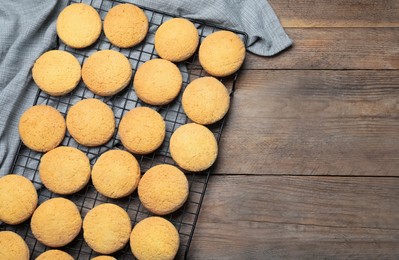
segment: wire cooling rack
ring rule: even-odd
[[[112,97],[101,97],[94,94],[81,82],[73,92],[61,97],[52,97],[39,90],[33,104],[45,104],[55,107],[65,116],[70,107],[80,100],[93,97],[102,100],[110,106],[115,114],[116,124],[115,132],[111,140],[103,146],[91,148],[80,145],[67,133],[61,145],[75,147],[86,153],[92,165],[94,164],[99,155],[110,149],[124,149],[117,135],[117,128],[124,113],[138,106],[149,106],[138,99],[132,87],[133,76],[130,84],[125,90]],[[150,106],[162,115],[166,123],[166,136],[163,145],[152,154],[137,157],[143,174],[152,166],[163,163],[176,165],[169,153],[169,141],[172,134],[179,126],[186,124],[188,120],[182,109],[181,98],[182,93],[189,82],[197,78],[208,75],[202,69],[198,61],[198,51],[196,54],[188,60],[177,64],[183,76],[183,87],[177,99],[168,105],[157,107]],[[154,35],[157,28],[164,22],[174,17],[170,14],[155,10],[141,7],[145,12],[149,20],[150,30],[144,42],[137,46],[127,49],[123,49],[113,46],[102,33],[99,39],[93,46],[79,50],[70,48],[57,40],[57,49],[65,50],[73,54],[81,64],[93,53],[99,50],[112,49],[119,51],[127,57],[131,63],[134,73],[140,65],[149,60],[158,57],[154,47]],[[177,211],[164,217],[172,222],[180,233],[180,246],[177,258],[187,258],[189,249],[212,168],[200,173],[193,174],[185,171],[189,184],[189,196],[187,202]],[[90,182],[83,190],[75,194],[65,197],[73,201],[79,208],[82,218],[95,206],[104,203],[115,203],[127,211],[132,221],[133,226],[142,219],[152,215],[141,205],[136,191],[129,197],[115,200],[105,197],[98,193]],[[38,167],[42,154],[30,150],[21,143],[15,158],[12,173],[20,174],[32,180],[38,190],[39,204],[48,199],[60,196],[51,192],[42,186],[38,172]],[[21,224],[14,226],[2,224],[0,230],[11,230],[21,235],[27,243],[31,252],[31,258],[34,259],[48,248],[35,239],[30,229],[30,219]],[[69,253],[76,259],[89,259],[98,255],[85,242],[81,231],[77,238],[69,244],[61,249]],[[83,2],[93,6],[99,13],[102,20],[112,6],[123,2],[118,1],[104,0],[78,1],[70,0],[68,4]],[[211,33],[225,28],[209,25],[199,21],[192,21],[198,29],[201,41]],[[233,95],[238,73],[226,78],[220,79]],[[219,142],[225,120],[225,118],[209,127]],[[118,259],[134,259],[128,244],[125,248],[112,255]],[[238,34],[246,45],[247,35],[241,32],[230,30]]]

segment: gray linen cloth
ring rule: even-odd
[[[56,39],[55,24],[58,13],[66,6],[67,1],[45,0],[19,0],[17,1],[3,1],[0,7],[0,176],[10,173],[14,156],[19,145],[18,122],[21,114],[32,105],[37,91],[37,87],[31,78],[31,68],[35,60],[44,52],[54,47]],[[246,32],[249,36],[247,50],[253,53],[264,56],[271,56],[290,46],[292,42],[286,34],[271,7],[265,0],[217,0],[213,1],[205,0],[173,0],[163,1],[133,0],[129,2],[152,8],[162,10],[176,15],[199,20],[224,27]]]

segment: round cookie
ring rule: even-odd
[[[98,256],[91,259],[92,260],[115,260],[117,259],[111,256],[101,255],[103,256]]]
[[[199,43],[199,37],[198,32],[194,24],[188,20],[183,18],[174,18],[163,23],[157,30],[155,36],[155,48],[159,56],[164,59],[174,62],[178,62],[183,61],[187,59],[193,55],[197,48]]]
[[[125,3],[127,4],[120,4],[115,6],[109,10],[104,20],[104,32],[106,36],[112,44],[121,48],[129,48],[134,46],[138,44],[143,41],[148,31],[149,26],[147,17],[143,11],[138,7],[132,4]]]
[[[30,254],[29,249],[26,243],[22,238],[22,237],[15,233],[10,231],[1,231],[0,234],[0,259],[5,260],[29,260]]]
[[[26,146],[32,150],[40,152],[46,152],[58,146],[62,141],[65,135],[66,129],[65,119],[58,110],[50,106],[44,105],[36,105],[25,111],[22,115],[19,122],[19,134],[21,139],[25,146]]]
[[[40,179],[41,179],[45,187],[54,193],[66,195],[74,193],[82,189],[89,182],[91,169],[88,157],[81,151],[73,147],[62,146],[54,149],[48,152],[41,157],[39,168]]]
[[[211,77],[203,77],[194,80],[187,86],[183,94],[182,99],[183,110],[186,114],[193,122],[204,125],[215,123],[224,117],[228,110],[230,103],[230,97],[227,89],[218,79]]]
[[[73,105],[69,110],[66,119],[67,128],[72,137],[80,144],[90,147],[102,145],[109,141],[115,130],[115,121],[114,114],[110,107],[103,102],[97,99],[92,98],[82,100]]]
[[[82,67],[82,78],[87,87],[94,93],[101,96],[111,96],[121,91],[128,85],[132,75],[132,68],[128,59],[122,54],[113,50],[102,50],[94,53],[85,61]]]
[[[161,164],[150,168],[143,176],[138,187],[138,194],[140,200],[146,209],[155,214],[160,215],[165,215],[174,212],[186,202],[189,192],[189,188],[188,181],[184,173],[174,166],[165,164]]]
[[[164,139],[166,132],[166,125],[161,115],[153,109],[146,107],[138,107],[126,113],[122,118],[119,127],[119,136],[124,147],[131,152],[137,154],[148,154],[160,147]]]
[[[81,76],[81,67],[79,61],[71,54],[65,51],[57,50],[51,50],[41,55],[35,62],[32,69],[32,77],[39,88],[48,94],[54,96],[60,96],[69,93],[76,87],[80,80]]]
[[[135,157],[128,152],[120,150],[109,150],[100,156],[93,167],[92,174],[92,182],[97,191],[105,196],[112,198],[121,198],[129,195],[136,189],[140,179],[140,167]]]
[[[34,186],[31,181],[24,177],[19,175],[9,174],[0,178],[0,221],[13,225],[20,224],[31,216],[37,206],[38,201],[38,197],[37,192]]]
[[[173,260],[178,251],[180,241],[178,232],[174,226],[167,220],[160,217],[149,217],[139,222],[134,228],[130,237],[130,244],[132,252],[137,259],[167,260]]]
[[[60,39],[67,45],[74,48],[83,48],[87,47],[91,45],[97,40],[101,33],[102,24],[101,19],[98,13],[94,8],[89,5],[81,3],[75,3],[68,6],[62,10],[57,19],[56,27],[57,33]]]
[[[134,79],[134,89],[138,97],[145,102],[152,105],[164,105],[170,103],[178,95],[182,85],[182,76],[177,66],[171,62],[163,59],[154,59],[146,62],[137,69]]]
[[[229,31],[218,31],[207,36],[203,41],[200,46],[199,51],[199,59],[200,63],[205,70],[207,72],[211,75],[219,77],[224,77],[232,74],[236,72],[241,66],[244,60],[245,56],[245,48],[244,44],[240,38],[234,33]]]
[[[45,252],[44,252],[37,257],[36,260],[55,260],[53,259],[60,260],[74,260],[74,258],[72,256],[65,252],[60,250],[49,250]]]
[[[114,204],[106,203],[95,207],[88,212],[83,222],[84,238],[88,245],[95,251],[102,254],[111,254],[123,248],[127,244],[131,230],[132,229],[130,219],[126,211]]]
[[[172,157],[180,167],[186,170],[196,172],[202,171],[208,169],[215,161],[217,156],[218,150],[217,142],[212,132],[207,128],[201,125],[195,123],[191,123],[179,127],[172,135],[170,141],[170,152]]]
[[[42,203],[32,215],[31,224],[31,229],[35,238],[45,245],[51,247],[61,247],[71,242],[80,232],[82,224],[82,220],[78,209],[72,201],[62,198],[52,198]]]

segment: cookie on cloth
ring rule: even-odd
[[[161,115],[153,109],[146,107],[138,107],[128,111],[122,118],[119,127],[119,137],[124,147],[131,152],[137,154],[148,154],[160,147],[164,139],[166,132],[166,125]]]
[[[207,36],[202,42],[199,49],[199,59],[200,63],[207,73],[213,76],[220,77],[224,77],[232,74],[236,72],[241,66],[244,60],[246,51],[245,46],[241,39],[234,33],[229,31],[218,31]]]
[[[114,198],[121,198],[129,195],[136,189],[140,179],[141,174],[139,165],[135,157],[128,152],[121,150],[109,150],[101,155],[97,160],[93,167],[92,174],[92,181],[94,186],[98,192],[107,197]]]
[[[143,41],[148,31],[149,26],[147,17],[143,11],[138,7],[132,4],[126,3],[124,4],[120,4],[113,7],[109,10],[104,20],[104,32],[106,36],[112,44],[121,48],[129,48],[134,46],[138,44]]]
[[[79,101],[70,108],[67,114],[66,121],[67,128],[72,137],[80,144],[90,147],[102,145],[109,141],[115,130],[115,121],[114,114],[111,108],[103,102],[97,99],[92,98]]]
[[[77,206],[70,200],[63,198],[52,198],[42,203],[35,211],[32,216],[31,223],[31,229],[35,238],[45,245],[51,247],[61,247],[71,242],[80,232],[82,224],[82,220]]]
[[[48,152],[41,157],[39,168],[39,172],[40,178],[46,188],[55,193],[66,195],[74,193],[82,189],[90,181],[90,170],[91,172],[90,162],[87,156],[82,152],[74,147],[60,146]]]
[[[31,181],[25,177],[19,175],[13,174],[9,174],[0,178],[0,221],[13,225],[20,224],[31,216],[36,208],[37,207],[38,199],[37,191]]]
[[[189,186],[187,178],[184,173],[174,166],[165,164],[161,164],[151,168],[145,173],[140,181],[138,188],[138,192],[139,198],[144,207],[153,213],[159,215],[165,215],[173,212],[180,208],[186,201],[189,193]]]
[[[183,61],[187,59],[193,55],[197,48],[199,43],[199,37],[198,32],[194,24],[188,20],[183,18],[174,18],[165,22],[157,29],[154,42],[156,51],[161,58],[174,62],[178,62]]]
[[[0,231],[0,255],[1,259],[8,260],[16,260],[14,259],[23,260],[28,260],[30,256],[29,248],[28,247],[26,243],[22,238],[21,236],[13,232],[9,231]]]
[[[178,128],[172,135],[170,141],[170,152],[173,159],[181,168],[190,171],[197,172],[205,170],[212,166],[216,159],[218,151],[218,147],[217,142],[212,132],[204,126],[194,123],[189,123]]]
[[[32,69],[32,77],[39,88],[48,94],[54,96],[59,96],[64,95],[72,91],[78,84],[81,78],[81,67],[79,61],[71,54],[65,51],[59,50],[51,50],[41,55],[35,62]]]
[[[134,89],[138,97],[146,103],[153,105],[164,105],[169,103],[176,98],[179,93],[182,86],[182,76],[177,66],[171,62],[163,59],[153,59],[146,62],[138,68],[135,75],[133,85],[134,85]]]
[[[74,260],[74,258],[72,256],[65,252],[60,250],[55,250],[55,249],[53,250],[49,250],[44,252],[38,256],[35,260]]]
[[[132,76],[132,68],[128,59],[122,53],[112,50],[102,50],[94,53],[83,63],[82,70],[82,78],[87,87],[94,93],[101,96],[109,96],[114,95],[124,89],[129,83]]]
[[[132,231],[130,238],[130,244],[132,252],[137,259],[167,260],[173,260],[178,251],[180,241],[178,232],[171,222],[161,217],[149,217],[136,224]]]
[[[212,77],[202,77],[192,81],[186,88],[183,94],[182,99],[183,110],[186,114],[193,122],[204,125],[208,125],[216,122],[223,118],[229,109],[230,99],[229,93],[226,87],[218,80]]]
[[[59,15],[57,19],[56,28],[57,33],[60,39],[67,45],[73,48],[84,48],[89,46],[93,44],[99,37],[101,33],[102,24],[101,19],[98,13],[94,8],[89,5],[82,3],[74,3],[64,8]]]
[[[102,254],[111,254],[123,248],[128,242],[130,234],[132,228],[130,219],[126,211],[117,205],[109,203],[105,203],[97,206],[88,212],[83,222],[83,236],[88,245],[95,251]]]
[[[62,141],[65,135],[66,129],[65,119],[58,110],[50,106],[44,105],[35,105],[24,112],[21,117],[19,123],[19,134],[21,139],[25,146],[35,151],[42,152],[46,152],[58,146]]]

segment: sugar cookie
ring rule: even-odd
[[[13,225],[20,224],[31,216],[37,206],[38,200],[38,196],[35,188],[31,181],[24,177],[19,175],[9,174],[0,178],[0,221]]]
[[[109,96],[114,95],[124,89],[129,84],[132,74],[132,68],[128,59],[122,54],[113,50],[102,50],[94,53],[85,61],[82,67],[82,78],[87,87],[94,93],[101,96]]]
[[[126,211],[114,204],[106,203],[95,207],[88,212],[83,222],[84,238],[88,245],[95,251],[102,254],[111,254],[123,248],[127,244],[131,230],[132,229],[130,219]]]
[[[113,45],[123,48],[129,48],[134,46],[138,44],[143,41],[148,31],[149,26],[147,17],[143,11],[138,7],[132,4],[127,3],[125,4],[120,4],[115,6],[109,10],[104,20],[104,32],[106,36]]]
[[[139,222],[134,228],[130,237],[130,244],[132,252],[137,259],[166,260],[173,260],[178,251],[180,241],[178,232],[172,223],[160,217],[149,217]]]
[[[57,50],[51,50],[41,55],[35,62],[32,69],[32,77],[39,88],[48,94],[54,96],[59,96],[64,95],[72,91],[78,84],[81,78],[81,67],[79,61],[71,54],[65,51]]]
[[[22,115],[19,122],[19,134],[22,141],[27,147],[35,151],[42,152],[48,151],[58,146],[62,141],[65,135],[66,129],[65,119],[58,110],[50,106],[44,105],[36,105],[25,111]]]
[[[163,59],[154,59],[146,62],[138,68],[134,78],[134,89],[138,97],[145,102],[152,105],[164,105],[170,103],[178,95],[182,85],[182,76],[177,66],[171,62]]]
[[[187,199],[189,192],[189,188],[188,181],[184,173],[174,166],[165,164],[161,164],[151,168],[145,173],[140,181],[138,188],[138,193],[140,200],[144,206],[146,208],[153,213],[159,215],[165,215],[174,212],[184,204]]]
[[[80,232],[82,224],[82,220],[78,209],[72,201],[62,198],[52,198],[42,203],[32,215],[31,224],[31,229],[35,238],[45,245],[51,247],[61,247],[71,242]]]
[[[68,6],[62,10],[57,19],[56,27],[57,33],[60,39],[67,45],[74,48],[84,48],[89,46],[93,44],[99,37],[101,32],[102,24],[100,17],[98,13],[94,8],[89,5],[82,3],[75,3]]]
[[[228,110],[230,103],[230,97],[227,89],[218,79],[211,77],[203,77],[194,80],[187,86],[183,94],[182,99],[183,110],[186,114],[193,122],[204,125],[215,123],[224,117]]]
[[[215,161],[217,156],[218,150],[217,142],[212,132],[207,128],[201,125],[195,123],[191,123],[179,127],[172,135],[170,141],[170,152],[172,157],[180,167],[186,170],[196,172],[202,171],[208,169]]]
[[[197,48],[199,43],[199,37],[198,32],[194,24],[188,20],[183,18],[174,18],[165,22],[160,26],[156,32],[155,37],[155,48],[159,56],[167,60],[174,62],[179,62],[187,59],[193,55]]]
[[[13,232],[9,231],[1,231],[0,234],[0,258],[3,260],[28,260],[30,256],[29,248],[28,247],[25,241],[17,234]]]
[[[164,139],[166,131],[166,125],[161,115],[153,109],[146,107],[138,107],[126,113],[122,118],[119,127],[119,136],[123,145],[131,152],[137,154],[147,154],[156,150],[162,143]]]
[[[39,255],[36,259],[37,260],[74,260],[74,258],[72,256],[65,252],[60,250],[48,250]]]
[[[117,259],[111,256],[101,255],[103,256],[98,256],[91,259],[92,260],[115,260]]]
[[[60,146],[48,152],[41,157],[39,168],[40,179],[41,179],[46,188],[55,193],[67,195],[74,193],[82,189],[89,182],[91,169],[88,157],[81,151],[73,147]]]
[[[115,130],[115,121],[114,114],[110,107],[103,102],[97,99],[92,98],[82,100],[73,105],[69,110],[66,119],[66,124],[69,132],[76,141],[81,144],[89,147],[102,145],[109,141]]]
[[[203,41],[200,46],[199,51],[199,59],[200,63],[205,70],[207,72],[211,75],[218,77],[224,77],[232,74],[236,72],[241,66],[244,60],[245,56],[245,48],[244,44],[240,38],[234,33],[229,31],[218,31],[207,36]]]
[[[121,198],[129,195],[136,189],[140,179],[140,167],[135,157],[128,152],[120,150],[111,150],[102,154],[97,160],[92,171],[92,182],[97,191],[106,196],[112,198]]]

